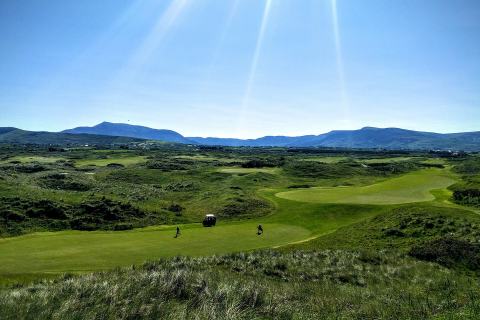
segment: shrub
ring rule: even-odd
[[[409,253],[411,256],[419,259],[438,263],[447,267],[452,267],[459,266],[467,268],[474,271],[480,271],[480,246],[466,241],[449,237],[446,237],[431,241],[412,247]]]

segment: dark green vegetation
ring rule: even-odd
[[[454,186],[452,187],[453,193],[453,198],[455,202],[469,206],[480,207],[480,161],[476,158],[472,158],[462,161],[456,161],[455,168],[455,172],[462,176],[462,181]]]
[[[480,317],[479,281],[480,273],[480,219],[474,193],[468,193],[468,201],[458,195],[478,189],[480,160],[478,155],[453,155],[446,153],[355,151],[311,149],[243,148],[131,144],[122,148],[89,148],[3,147],[0,152],[0,239],[0,309],[7,318],[60,318],[65,319],[102,318],[153,318],[304,319],[315,318],[338,319],[476,319]],[[207,212],[218,216],[218,226],[204,229],[200,223]],[[182,235],[174,239],[175,224],[181,224]],[[256,236],[257,224],[264,225],[264,236]]]

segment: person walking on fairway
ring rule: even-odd
[[[180,229],[177,225],[175,238],[178,238],[180,234]]]
[[[257,231],[257,235],[259,235],[263,234],[263,228],[261,224],[259,226],[258,224]]]

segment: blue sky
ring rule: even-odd
[[[474,0],[130,0],[1,0],[0,8],[0,126],[13,126],[25,129],[55,131],[82,125],[93,125],[103,121],[122,122],[175,130],[187,136],[254,137],[266,135],[290,135],[317,134],[336,129],[356,129],[364,126],[395,127],[438,132],[480,131],[480,1]]]

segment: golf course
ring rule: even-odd
[[[416,318],[422,309],[424,318],[461,311],[475,319],[480,301],[477,296],[477,243],[480,236],[477,189],[480,169],[478,156],[447,157],[423,152],[365,151],[271,148],[218,148],[160,144],[149,150],[143,147],[103,148],[84,147],[65,149],[7,146],[0,155],[0,308],[9,319],[30,318],[50,319],[52,314],[61,319],[83,319],[102,314],[121,319],[137,318],[139,314],[149,314],[152,319],[165,318],[285,319],[338,318],[369,319]],[[216,217],[216,226],[204,227],[202,222],[207,215]],[[388,300],[396,308],[383,308]],[[458,302],[449,304],[453,296]],[[264,233],[257,232],[260,224]]]
[[[274,189],[263,189],[258,192],[266,199],[274,204],[275,210],[268,216],[245,221],[229,222],[220,221],[215,228],[204,228],[199,224],[189,224],[181,225],[181,237],[174,238],[175,226],[156,226],[124,231],[78,231],[38,232],[17,237],[0,239],[0,277],[9,279],[34,277],[46,274],[74,273],[109,269],[177,255],[201,256],[253,250],[261,248],[278,247],[309,240],[380,213],[388,205],[401,204],[426,201],[435,201],[432,190],[444,189],[456,182],[448,169],[423,169],[370,185],[351,187],[310,188],[291,191],[281,191]],[[252,173],[256,170],[237,169],[239,170],[225,169],[227,173]],[[260,236],[256,235],[256,226],[261,223],[266,233]]]

